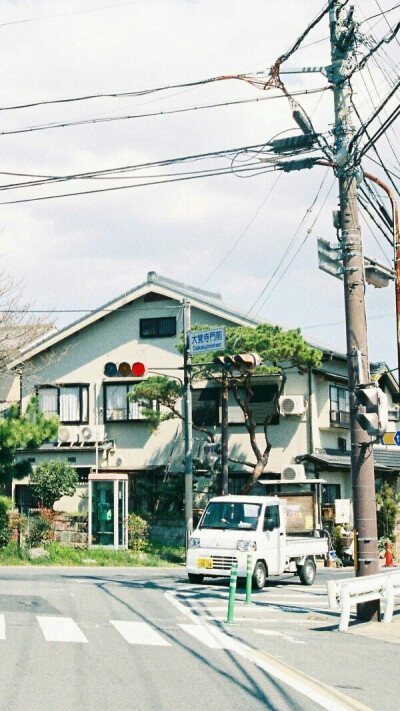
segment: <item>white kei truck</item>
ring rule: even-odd
[[[200,519],[197,527],[189,539],[186,564],[186,569],[191,583],[202,583],[205,576],[214,577],[229,577],[233,561],[238,562],[238,578],[245,578],[247,573],[247,555],[252,553],[252,587],[259,590],[265,587],[267,576],[278,576],[285,572],[292,572],[298,574],[303,585],[312,585],[315,579],[316,567],[316,556],[328,557],[328,538],[324,536],[290,536],[286,534],[286,519],[284,502],[276,496],[239,496],[228,495],[210,499]]]

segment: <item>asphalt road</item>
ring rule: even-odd
[[[300,586],[297,577],[289,576],[272,582],[262,591],[253,593],[251,605],[245,605],[245,590],[238,588],[233,625],[226,625],[228,582],[220,580],[199,586],[189,584],[182,569],[117,569],[27,568],[0,568],[0,711],[114,710],[169,711],[265,710],[366,709],[397,711],[400,685],[397,673],[400,644],[356,634],[344,634],[337,631],[338,615],[328,611],[324,580],[337,571],[321,571],[313,587]]]

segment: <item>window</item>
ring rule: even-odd
[[[55,386],[51,385],[39,386],[38,389],[39,409],[47,416],[58,415],[61,422],[69,424],[76,423],[88,423],[88,385],[77,384],[79,385],[63,385]]]
[[[197,389],[192,392],[192,416],[194,424],[199,427],[214,426],[218,424],[218,405],[220,392],[218,388],[213,388],[209,388]]]
[[[341,499],[341,489],[340,484],[324,484],[322,487],[322,491],[321,504],[328,504],[333,505],[336,499]]]
[[[132,421],[144,419],[141,406],[137,403],[133,402],[128,399],[128,394],[133,392],[135,385],[130,383],[104,383],[104,409],[106,422],[125,421]],[[154,401],[147,406],[155,410],[156,405]]]
[[[343,427],[348,428],[350,424],[350,415],[349,392],[346,388],[334,385],[330,385],[330,422],[331,426]]]
[[[264,530],[267,530],[266,523],[268,519],[272,519],[274,524],[274,528],[280,528],[280,524],[279,505],[274,505],[272,506],[267,506],[265,510],[264,523]]]
[[[278,384],[255,384],[251,387],[253,394],[250,400],[250,407],[254,421],[258,425],[263,424],[266,418],[272,414],[269,424],[274,425],[279,425],[279,413],[276,412],[276,399],[278,391]],[[229,399],[228,416],[229,424],[244,424],[244,419],[243,411],[234,399],[231,393]],[[239,393],[241,398],[244,398],[245,394],[243,391]]]
[[[155,338],[172,337],[176,335],[176,317],[159,317],[157,318],[150,318],[140,319],[140,338]]]

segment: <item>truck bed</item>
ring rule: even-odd
[[[311,555],[328,555],[328,539],[325,537],[305,537],[287,536],[286,541],[286,554],[288,558],[296,558]]]

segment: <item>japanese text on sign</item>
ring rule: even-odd
[[[201,331],[194,331],[189,334],[189,349],[191,354],[196,354],[204,352],[220,350],[224,350],[226,346],[225,328],[217,328]]]

